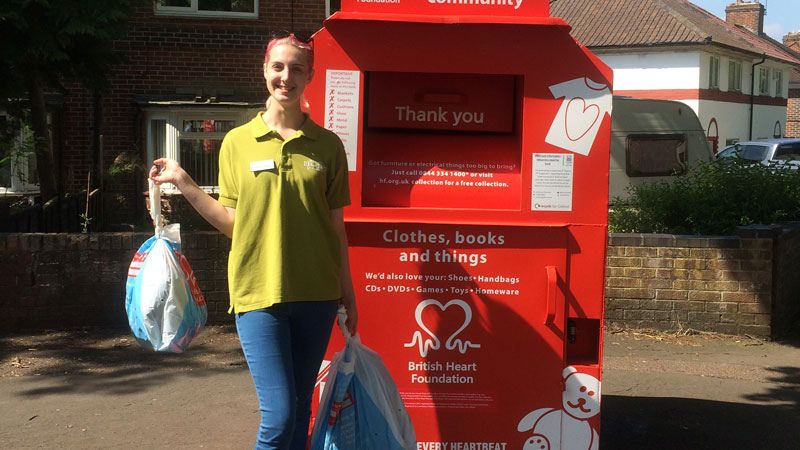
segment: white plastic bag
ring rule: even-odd
[[[173,224],[162,227],[160,209],[160,189],[150,180],[150,214],[155,224],[155,235],[147,240],[137,251],[129,267],[126,289],[126,311],[132,332],[140,343],[157,351],[166,351],[178,353],[185,351],[194,337],[200,332],[207,319],[207,307],[192,270],[186,258],[181,252],[179,224]]]
[[[339,324],[346,339],[345,348],[334,356],[319,406],[311,438],[310,450],[405,450],[416,449],[416,439],[413,426],[394,382],[378,354],[362,344],[358,335],[351,337],[344,327],[344,315],[340,311]]]

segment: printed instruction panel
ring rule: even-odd
[[[332,131],[338,135],[342,141],[347,155],[349,171],[355,171],[357,162],[359,118],[360,71],[346,70],[327,70],[326,75],[325,115],[324,124],[325,128]]]
[[[574,154],[533,153],[532,199],[531,210],[536,211],[572,211],[574,163]]]

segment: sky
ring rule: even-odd
[[[764,32],[772,38],[782,42],[783,37],[789,32],[793,32],[800,31],[800,0],[759,0],[766,7],[766,14],[764,20]],[[735,0],[690,0],[691,2],[716,15],[724,20],[726,6],[737,1]]]

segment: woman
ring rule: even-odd
[[[230,298],[240,340],[257,392],[261,414],[256,449],[305,449],[311,401],[317,373],[329,339],[338,304],[345,306],[349,333],[356,334],[357,314],[350,273],[342,208],[349,204],[348,167],[342,144],[336,135],[314,123],[301,109],[303,91],[313,76],[313,48],[290,34],[271,40],[267,47],[263,69],[269,97],[265,109],[247,124],[230,131],[223,141],[220,151],[219,201],[207,195],[175,161],[164,159],[155,160],[149,176],[157,183],[173,183],[200,214],[222,233],[232,238],[228,267]]]

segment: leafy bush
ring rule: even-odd
[[[800,170],[789,165],[776,165],[766,166],[733,158],[727,158],[695,166],[686,175],[667,182],[659,182],[629,187],[630,197],[626,200],[614,199],[609,216],[609,229],[613,232],[625,232],[714,235],[732,233],[737,226],[752,224],[767,224],[800,220]]]

